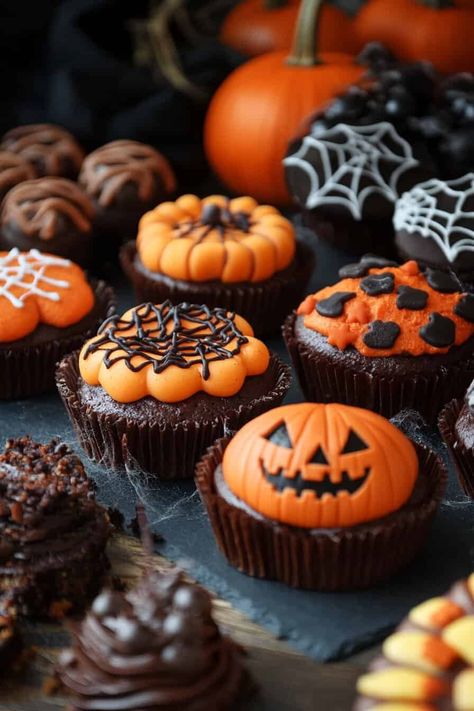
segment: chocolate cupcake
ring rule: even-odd
[[[165,302],[160,305],[146,303],[129,310],[121,317],[112,317],[101,326],[96,337],[85,344],[80,354],[72,354],[63,360],[57,371],[57,386],[81,443],[90,458],[114,469],[130,465],[165,479],[192,477],[197,460],[209,446],[229,429],[236,429],[251,418],[280,403],[289,387],[291,371],[255,337],[249,324],[239,316],[219,308]]]
[[[149,300],[156,303],[169,299],[174,303],[182,302],[203,303],[211,307],[219,306],[238,313],[250,322],[257,335],[268,335],[278,330],[288,312],[301,300],[314,265],[313,251],[296,240],[294,226],[273,207],[259,204],[251,197],[243,197],[232,199],[217,195],[201,199],[194,195],[183,195],[174,203],[166,201],[141,218],[136,244],[131,241],[122,248],[121,261],[124,270],[134,286],[138,302]]]
[[[128,594],[104,590],[95,600],[83,622],[69,624],[73,645],[61,654],[57,674],[65,689],[72,694],[71,711],[84,711],[88,709],[121,709],[129,711],[155,710],[172,711],[230,711],[246,690],[247,679],[242,660],[242,651],[228,638],[223,636],[213,619],[211,598],[203,588],[186,581],[182,575],[174,571],[169,573],[150,573]]]
[[[459,581],[445,595],[430,599],[413,608],[394,633],[384,641],[381,655],[374,660],[366,674],[360,677],[357,683],[358,697],[353,711],[376,711],[380,709],[407,711],[468,711],[474,707],[474,573],[465,580]]]
[[[166,199],[170,193],[174,192],[176,186],[174,174],[167,160],[151,146],[130,140],[118,140],[104,145],[88,155],[84,161],[79,177],[79,182],[93,202],[96,210],[96,223],[98,231],[116,245],[123,239],[129,239],[135,237],[140,217],[158,203]]]
[[[31,124],[17,127],[9,131],[3,136],[0,144],[2,149],[16,153],[32,164],[37,176],[55,176],[67,178],[74,180],[78,175],[84,156],[83,150],[72,135],[62,127],[50,124]]]
[[[38,394],[54,387],[54,366],[60,358],[80,346],[88,336],[95,332],[98,325],[114,311],[114,292],[102,282],[89,283],[80,267],[67,260],[34,250],[25,252],[13,249],[7,253],[0,251],[0,399],[15,399]]]
[[[367,254],[360,263],[347,266],[340,270],[341,281],[310,296],[302,303],[296,313],[288,318],[282,331],[306,399],[322,402],[336,401],[365,407],[390,417],[403,408],[415,408],[431,423],[435,422],[438,413],[449,400],[464,393],[474,376],[474,304],[472,295],[464,293],[458,281],[448,273],[432,270],[422,274],[416,262],[410,261],[401,266]]]
[[[93,246],[93,227],[94,209],[90,200],[76,184],[68,179],[47,177],[23,182],[10,191],[4,201],[1,214],[0,244],[3,249],[10,249],[16,247],[22,250],[36,249],[59,255],[85,266],[91,261]]]
[[[474,281],[474,173],[470,173],[460,178],[449,181],[434,179],[418,185],[400,197],[395,206],[394,222],[396,246],[402,258],[417,260],[422,266],[454,272],[464,280]]]
[[[368,587],[388,578],[412,560],[424,543],[433,516],[444,491],[446,475],[440,460],[425,448],[414,444],[391,423],[373,412],[338,404],[299,403],[280,407],[258,417],[247,424],[231,439],[224,439],[214,445],[198,464],[196,478],[201,497],[209,515],[218,546],[233,566],[252,576],[278,580],[294,587],[319,590],[339,590]]]
[[[349,252],[360,254],[368,250],[374,250],[378,253],[392,253],[393,231],[392,220],[395,201],[404,192],[423,180],[433,176],[434,169],[423,145],[412,145],[398,133],[393,124],[384,121],[370,125],[350,125],[342,123],[326,129],[318,126],[293,146],[284,161],[286,179],[291,195],[303,211],[304,222],[321,238]]]
[[[26,437],[8,440],[0,458],[0,597],[6,593],[12,595],[17,611],[23,615],[58,617],[71,610],[79,610],[97,590],[107,565],[105,548],[110,528],[107,512],[96,503],[91,485],[80,460],[64,445],[55,440],[47,444],[39,444]]]
[[[449,452],[454,463],[460,484],[466,494],[474,499],[474,380],[469,387],[464,398],[455,399],[448,403],[441,413],[438,422],[441,434],[448,447]]]
[[[36,174],[32,165],[19,155],[8,151],[0,151],[0,202],[2,201],[9,190],[19,183],[36,178]]]

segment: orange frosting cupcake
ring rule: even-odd
[[[194,195],[184,195],[174,202],[164,202],[141,218],[137,240],[137,249],[143,265],[152,272],[157,272],[178,280],[201,282],[216,280],[227,283],[264,281],[289,266],[295,255],[295,233],[292,224],[275,208],[268,205],[259,205],[252,197],[241,197],[230,200],[220,194],[200,199]]]
[[[149,395],[162,402],[168,403],[182,401],[201,391],[217,397],[228,397],[237,393],[248,376],[259,375],[266,371],[270,357],[267,347],[254,337],[252,329],[244,319],[223,309],[192,305],[185,303],[174,306],[168,301],[160,305],[146,303],[129,310],[120,317],[116,316],[106,321],[100,328],[97,336],[86,343],[82,349],[79,360],[80,373],[85,382],[92,386],[100,385],[117,402],[134,402]]]
[[[21,252],[17,249],[13,249],[9,252],[0,252],[0,342],[14,342],[33,332],[41,323],[60,328],[65,328],[79,322],[93,309],[95,297],[82,269],[70,261],[37,251]]]

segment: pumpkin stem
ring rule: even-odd
[[[291,65],[308,66],[313,66],[322,62],[317,53],[317,47],[318,25],[324,0],[302,0],[296,24],[296,28],[291,52],[287,59],[287,63]]]
[[[418,0],[419,3],[425,5],[434,9],[444,9],[454,7],[454,3],[453,0]]]
[[[288,5],[288,0],[263,0],[263,6],[265,10],[269,10],[269,11],[277,9],[284,7]]]

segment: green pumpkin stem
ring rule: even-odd
[[[264,9],[269,11],[277,9],[284,7],[288,5],[288,0],[263,0],[263,5]]]
[[[422,4],[433,9],[442,9],[451,8],[455,6],[453,0],[416,0],[421,4]]]
[[[318,26],[320,19],[324,0],[302,0],[297,20],[293,43],[291,52],[287,59],[287,63],[291,65],[306,66],[314,66],[323,62],[318,55],[317,46]]]

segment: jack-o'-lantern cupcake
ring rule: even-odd
[[[367,254],[359,263],[345,266],[340,272],[341,281],[308,297],[285,323],[284,336],[304,393],[309,400],[324,402],[336,401],[368,408],[389,417],[406,408],[416,409],[433,424],[443,405],[454,397],[463,395],[474,375],[474,296],[463,292],[460,284],[454,276],[444,272],[432,270],[421,272],[415,260],[399,265]]]
[[[385,640],[381,653],[371,664],[368,672],[359,678],[357,684],[358,697],[353,711],[471,711],[474,707],[474,572],[467,579],[457,582],[445,595],[428,599],[412,609],[395,632]]]
[[[114,309],[114,293],[104,282],[89,283],[82,269],[71,261],[34,250],[22,252],[15,248],[8,252],[0,252],[0,399],[14,399],[38,394],[53,387],[55,366],[58,360],[81,345],[84,341]]]
[[[184,195],[174,202],[165,202],[143,216],[140,222],[136,243],[130,242],[122,248],[121,261],[125,272],[134,286],[138,301],[150,300],[156,303],[169,299],[174,303],[185,301],[223,307],[239,314],[249,321],[257,335],[267,335],[279,329],[287,313],[301,300],[314,264],[313,253],[308,247],[296,240],[294,227],[275,207],[260,205],[251,197],[227,198],[221,195],[214,195],[201,199],[194,195]]]
[[[95,336],[83,346],[80,354],[73,354],[64,359],[57,371],[58,389],[80,440],[89,457],[114,468],[135,467],[164,479],[191,477],[197,460],[210,444],[229,430],[236,429],[256,415],[280,403],[289,387],[291,371],[255,337],[249,324],[239,316],[222,309],[185,303],[173,305],[168,301],[158,305],[144,303],[104,322]]]
[[[247,424],[231,439],[226,438],[216,443],[198,464],[196,475],[201,497],[207,509],[218,545],[230,563],[241,571],[256,577],[275,579],[295,587],[323,590],[339,590],[370,586],[388,578],[409,562],[423,545],[433,516],[444,491],[446,476],[442,463],[432,452],[414,443],[386,419],[372,412],[340,404],[299,403],[280,407],[261,415]]]
[[[474,379],[464,397],[455,399],[448,403],[441,412],[438,423],[441,434],[448,447],[449,452],[454,462],[460,484],[466,494],[474,499]]]

